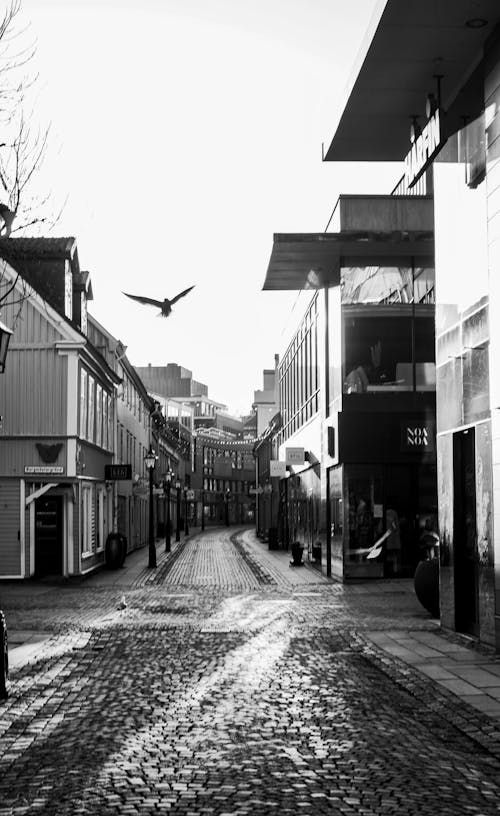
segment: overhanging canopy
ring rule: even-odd
[[[437,92],[436,74],[441,76],[441,105],[448,113],[448,130],[453,132],[463,125],[463,117],[470,119],[477,115],[482,105],[483,93],[481,72],[476,70],[481,60],[485,43],[500,19],[500,3],[496,0],[419,0],[411,3],[398,0],[380,0],[354,67],[351,83],[346,93],[345,106],[336,123],[333,137],[324,157],[327,161],[402,161],[410,148],[409,132],[412,118],[419,115],[421,124],[425,121],[425,102],[428,94]]]
[[[420,265],[432,264],[434,248],[433,232],[397,232],[323,233],[305,233],[275,234],[271,255],[263,288],[265,290],[290,290],[317,289],[327,285],[337,285],[340,281],[340,270],[341,266],[394,265],[402,265],[411,258],[417,258]]]

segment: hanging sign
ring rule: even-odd
[[[270,476],[273,477],[283,478],[286,477],[286,463],[278,460],[270,460]]]
[[[410,150],[405,159],[405,180],[407,188],[411,189],[417,182],[431,164],[433,160],[445,143],[446,139],[442,131],[442,112],[438,108],[428,120],[420,135],[415,139]]]
[[[305,460],[304,453],[304,448],[295,447],[285,448],[285,464],[290,466],[297,465],[295,466],[303,465]]]
[[[131,464],[113,464],[111,465],[105,465],[104,471],[105,469],[104,477],[106,481],[121,480],[132,480],[132,468]]]

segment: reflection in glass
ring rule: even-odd
[[[367,267],[342,267],[341,272],[341,296],[343,304],[365,303],[369,304],[414,303],[434,303],[434,269],[430,267],[404,267],[371,266]]]

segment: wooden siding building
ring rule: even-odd
[[[104,479],[105,466],[114,461],[115,392],[121,380],[87,338],[87,300],[93,297],[88,274],[80,271],[75,238],[58,239],[0,239],[0,299],[3,320],[13,331],[5,370],[0,379],[0,578],[13,578],[49,575],[70,576],[84,574],[103,564],[106,538],[113,525],[113,489]]]

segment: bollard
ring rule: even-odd
[[[8,678],[9,674],[8,661],[8,642],[7,629],[4,612],[0,610],[0,699],[7,699],[8,695]]]

